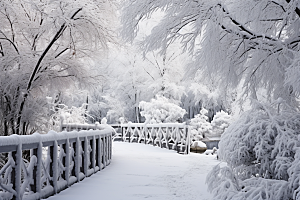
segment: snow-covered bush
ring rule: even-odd
[[[218,156],[228,164],[224,167],[217,166],[212,170],[208,176],[207,181],[209,189],[214,195],[214,199],[224,200],[229,199],[233,200],[238,199],[260,200],[261,199],[288,199],[299,199],[300,195],[299,179],[300,171],[300,148],[299,136],[300,130],[300,113],[286,106],[283,108],[279,109],[281,102],[277,100],[276,104],[268,105],[258,104],[257,107],[243,114],[240,119],[230,125],[225,131],[221,138],[219,145],[220,149]]]
[[[205,137],[207,134],[211,134],[212,128],[211,123],[208,122],[208,117],[205,115],[209,112],[206,109],[202,108],[200,112],[200,114],[198,114],[193,118],[192,118],[190,122],[191,130],[191,139],[192,141],[196,141],[205,138]]]
[[[213,134],[216,135],[220,136],[225,130],[229,125],[231,121],[231,116],[227,113],[221,110],[221,111],[216,113],[216,114],[211,122],[211,124],[213,128]]]
[[[156,99],[151,99],[151,101],[149,102],[142,101],[139,103],[139,107],[141,111],[141,116],[145,117],[146,121],[146,123],[161,123],[176,122],[181,119],[182,119],[186,111],[179,106],[173,103],[169,102],[169,100],[162,96],[158,96],[157,94]]]
[[[59,106],[55,107],[54,107],[51,109],[55,112],[51,115],[51,122],[52,126],[49,128],[56,131],[59,131],[60,129],[61,122],[66,123],[73,123],[82,124],[87,123],[88,119],[87,120],[88,112],[86,109],[86,104],[81,104],[83,105],[79,107],[75,107],[73,106],[70,108],[67,106],[63,104],[59,104]]]
[[[107,124],[107,118],[105,116],[103,119],[102,117],[101,124]]]

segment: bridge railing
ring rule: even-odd
[[[20,135],[4,136],[0,136],[0,154],[2,159],[5,158],[4,164],[0,170],[0,199],[14,199],[18,200],[25,199],[32,200],[44,198],[55,194],[75,183],[95,173],[110,164],[112,153],[111,149],[112,133],[113,131],[110,127],[102,130],[96,130],[64,132],[58,133],[51,131],[47,134],[38,134],[19,136]],[[31,159],[23,159],[24,155],[29,155]]]
[[[155,124],[133,123],[124,124],[120,125],[121,127],[121,134],[115,137],[116,140],[118,138],[124,141],[141,143],[150,144],[164,148],[176,150],[178,153],[185,154],[190,154],[190,129],[187,125],[179,123],[167,123]]]

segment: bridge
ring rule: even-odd
[[[120,126],[122,133],[117,133],[109,126],[97,124],[93,125],[78,125],[62,124],[62,132],[58,133],[52,131],[47,134],[36,134],[25,136],[4,136],[0,138],[0,154],[6,158],[6,163],[0,170],[0,199],[28,199],[32,200],[46,198],[58,193],[76,183],[77,183],[103,169],[111,163],[112,155],[112,139],[130,143],[133,142],[147,144],[176,151],[180,154],[188,154],[190,142],[189,133],[189,128],[183,124],[162,124],[158,125],[132,124],[125,124]],[[30,155],[29,162],[22,158],[26,154]]]

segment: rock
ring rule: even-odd
[[[207,149],[207,148],[206,144],[201,141],[194,141],[191,146],[190,149],[191,152],[202,153],[206,151]]]

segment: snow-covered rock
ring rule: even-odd
[[[202,153],[206,151],[207,149],[207,147],[205,143],[201,141],[193,141],[191,146],[190,149],[192,152],[197,152]]]
[[[217,155],[218,150],[215,146],[213,149],[209,149],[204,152],[205,155]]]

